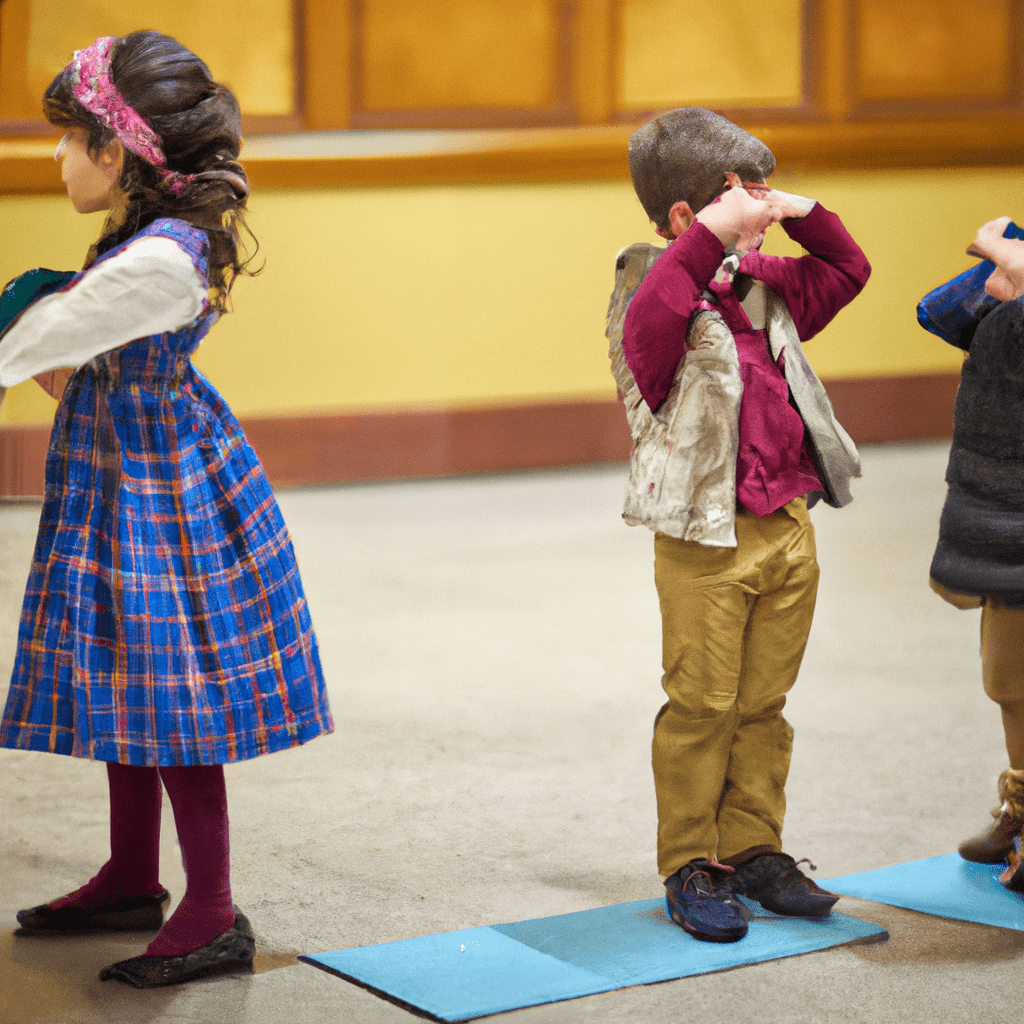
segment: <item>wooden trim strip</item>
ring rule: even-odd
[[[454,410],[431,410],[352,416],[273,418],[245,422],[245,428],[273,481],[286,484],[422,477],[597,463],[629,458],[630,439],[623,412],[616,401],[584,401],[507,407]]]
[[[831,380],[825,382],[836,416],[858,444],[931,439],[952,437],[953,409],[960,377],[958,372],[896,377],[881,377],[861,379]]]
[[[613,111],[615,92],[615,28],[619,4],[614,0],[590,0],[573,6],[571,59],[573,104],[581,124],[595,125],[607,123]]]
[[[52,151],[48,159],[40,154],[25,154],[4,152],[4,146],[0,142],[0,194],[27,195],[34,194],[41,195],[64,194],[65,190],[61,177],[61,167],[52,158]],[[47,148],[53,148],[57,143],[53,140],[47,140]]]
[[[357,130],[386,130],[391,129],[408,130],[457,131],[468,129],[484,130],[493,128],[513,130],[518,127],[538,127],[559,126],[575,123],[578,119],[575,109],[567,103],[559,103],[542,107],[472,108],[448,107],[441,109],[426,108],[409,110],[358,110],[351,112],[350,127]]]
[[[351,3],[344,0],[304,4],[302,47],[298,61],[302,66],[302,108],[307,130],[339,130],[348,126],[351,112],[353,59]]]
[[[348,133],[251,138],[243,159],[254,186],[292,188],[606,180],[628,180],[626,147],[633,125],[568,129],[470,130],[435,133],[380,133],[381,152],[356,151]],[[1018,116],[948,120],[853,122],[822,125],[799,121],[756,124],[753,115],[743,122],[774,151],[781,169],[826,170],[1019,165],[1019,139],[1024,133],[1024,118]],[[52,141],[0,143],[0,194],[62,194],[59,167],[52,161]],[[409,141],[412,137],[426,142],[422,149]],[[365,132],[353,136],[365,141]]]
[[[631,444],[623,410],[615,400],[585,400],[469,409],[431,409],[365,414],[250,418],[242,423],[275,486],[297,486],[585,465],[628,459]],[[827,385],[838,417],[859,444],[950,437],[958,374],[934,374],[917,376],[830,381]],[[0,425],[0,496],[37,496],[41,494],[49,427]]]
[[[45,462],[49,443],[50,427],[35,425],[2,425],[0,429],[0,497],[39,497],[43,495]]]

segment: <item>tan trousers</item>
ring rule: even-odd
[[[1000,706],[1007,752],[1011,769],[1024,770],[1024,609],[1008,608],[997,598],[987,597],[983,606],[981,621],[981,651],[984,687],[988,696]]]
[[[988,696],[994,701],[1001,704],[1018,702],[1024,700],[1024,609],[1008,608],[997,598],[987,597],[982,607],[981,626],[981,652],[984,688]]]
[[[759,846],[764,852],[779,851],[793,733],[782,713],[786,697],[798,674],[813,615],[818,578],[814,536],[804,497],[767,517],[737,514],[737,548],[714,548],[657,534],[655,540],[655,573],[663,624],[663,685],[669,699],[654,722],[653,763],[658,810],[658,862],[661,875],[669,876],[693,858],[717,856],[722,862]]]

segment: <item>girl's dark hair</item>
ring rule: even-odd
[[[180,218],[206,231],[210,244],[209,277],[218,310],[224,312],[233,280],[241,273],[254,273],[247,268],[258,246],[244,221],[249,182],[238,159],[241,147],[240,107],[229,89],[213,80],[208,68],[196,55],[171,38],[155,31],[139,31],[116,39],[110,51],[110,74],[116,89],[157,134],[169,169],[192,176],[177,195],[170,190],[155,167],[125,147],[119,185],[126,198],[126,207],[112,212],[85,265],[115,247],[160,217]],[[50,123],[62,128],[82,128],[88,133],[88,151],[94,157],[117,136],[74,98],[70,64],[54,79],[44,94],[44,113]],[[253,254],[239,252],[239,235],[243,230],[253,242]]]

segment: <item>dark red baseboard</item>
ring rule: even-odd
[[[1,425],[0,430],[0,497],[29,496],[42,496],[45,461],[49,442],[50,428],[46,426]]]
[[[434,476],[591,464],[628,459],[631,441],[619,402],[595,400],[472,409],[428,410],[359,415],[317,415],[244,419],[243,424],[275,487]],[[958,380],[956,373],[906,377],[832,381],[827,384],[838,417],[857,442],[866,443],[948,437],[951,432],[953,406]],[[0,496],[34,496],[42,494],[45,456],[49,431],[45,426],[0,426]]]
[[[463,410],[436,410],[355,416],[304,417],[247,421],[245,428],[274,482],[287,484],[437,476],[585,464],[627,459],[630,451],[630,437],[622,408],[614,401],[587,401]]]
[[[903,377],[884,377],[827,381],[826,386],[837,417],[857,443],[869,443],[946,438],[952,436],[953,410],[960,373],[937,373]]]

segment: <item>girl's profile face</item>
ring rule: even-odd
[[[119,144],[115,141],[99,152],[94,160],[87,149],[88,133],[82,128],[72,128],[57,146],[53,157],[61,163],[61,176],[75,210],[80,213],[90,213],[110,209],[115,202],[117,185],[121,170],[121,152]]]

